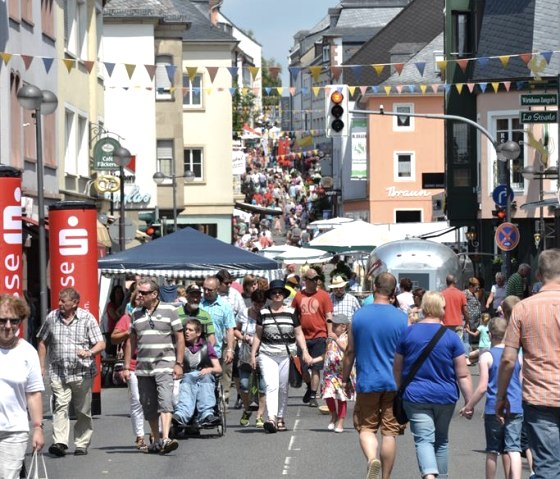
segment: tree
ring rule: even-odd
[[[263,106],[266,116],[266,110],[272,107],[279,107],[280,103],[280,95],[276,89],[276,87],[282,87],[281,74],[282,72],[281,67],[278,66],[276,61],[272,58],[268,60],[262,57],[262,83],[263,91],[262,95],[263,99]],[[270,68],[279,68],[277,76],[272,75]],[[270,93],[267,95],[267,89],[271,87]]]

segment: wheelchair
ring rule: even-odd
[[[216,433],[220,438],[224,435],[227,428],[226,421],[226,411],[227,407],[224,398],[223,387],[220,380],[222,375],[214,374],[215,382],[214,390],[216,402],[213,413],[217,420],[216,422],[210,425],[200,425],[196,419],[198,412],[195,406],[195,411],[191,420],[185,425],[179,423],[173,418],[169,434],[171,439],[172,438],[192,437],[201,436],[201,430],[211,430],[216,429]]]

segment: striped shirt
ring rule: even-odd
[[[504,339],[505,345],[516,349],[523,348],[523,400],[532,405],[554,407],[560,407],[560,285],[554,284],[545,284],[539,293],[522,301],[515,306]]]
[[[132,313],[131,335],[135,335],[137,343],[137,355],[136,376],[152,376],[163,373],[172,373],[176,357],[174,342],[175,333],[182,330],[182,324],[177,314],[175,306],[171,304],[165,304],[160,302],[151,315],[143,308],[137,310]]]
[[[38,340],[45,342],[48,351],[49,367],[49,374],[51,378],[56,378],[64,382],[75,382],[85,378],[94,377],[97,371],[94,357],[78,358],[78,351],[91,349],[98,342],[103,341],[103,337],[95,317],[88,311],[78,307],[70,324],[65,323],[59,310],[53,310],[47,316],[37,335]]]
[[[259,352],[267,355],[280,356],[287,356],[288,352],[286,348],[290,349],[290,353],[295,355],[296,351],[296,347],[295,328],[300,326],[294,307],[284,307],[284,311],[273,313],[267,308],[261,310],[256,324],[263,327]]]

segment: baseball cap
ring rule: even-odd
[[[300,284],[300,278],[298,275],[294,274],[289,274],[286,279],[286,283],[296,286],[299,286]]]
[[[343,314],[334,314],[331,321],[334,324],[350,324],[350,319],[347,315]]]

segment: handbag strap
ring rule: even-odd
[[[399,388],[398,393],[402,395],[404,391],[408,385],[412,380],[435,346],[439,340],[445,332],[447,328],[442,325],[438,331],[434,335],[430,341],[416,360],[413,364],[406,378],[404,379]]]
[[[289,358],[291,356],[291,352],[290,351],[287,343],[284,339],[284,335],[282,333],[276,320],[275,314],[273,313],[271,309],[269,309],[271,315],[279,332],[280,336],[284,342],[284,346],[285,345]]]

